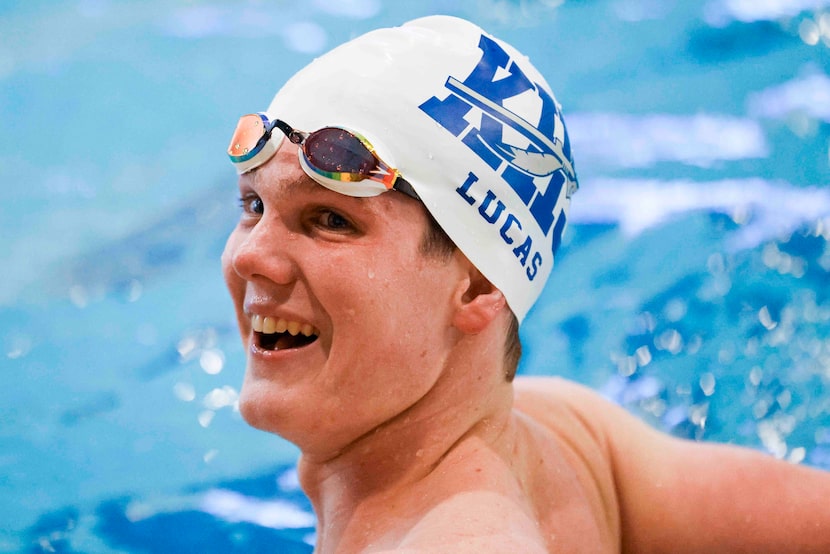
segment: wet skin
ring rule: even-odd
[[[252,425],[279,434],[298,444],[307,456],[325,458],[335,455],[356,439],[419,402],[440,383],[448,352],[464,335],[452,325],[453,306],[468,281],[469,263],[460,253],[449,263],[422,255],[420,247],[426,221],[423,209],[416,201],[396,192],[367,199],[353,198],[332,192],[311,181],[299,168],[293,145],[285,143],[277,155],[262,168],[242,176],[239,183],[243,212],[238,225],[229,238],[223,258],[224,274],[235,305],[241,335],[248,351],[247,370],[240,403],[243,414]],[[273,350],[261,349],[251,327],[251,313],[311,324],[319,332],[316,340],[300,348]]]
[[[396,192],[362,200],[334,193],[311,181],[299,168],[295,147],[286,142],[268,163],[239,179],[242,215],[223,252],[223,269],[248,355],[239,409],[251,425],[280,435],[297,444],[302,453],[298,467],[301,484],[318,514],[318,552],[528,552],[830,552],[830,478],[826,473],[787,464],[745,449],[689,443],[661,435],[584,387],[553,378],[504,380],[504,337],[511,317],[502,295],[458,252],[448,259],[425,255],[420,248],[427,221],[423,205]],[[252,319],[269,318],[312,330],[309,337],[281,336],[269,339],[252,329]]]

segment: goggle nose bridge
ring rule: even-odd
[[[275,119],[272,123],[269,132],[275,127],[279,128],[289,140],[292,143],[298,145],[302,145],[310,133],[303,132],[295,129],[280,119]]]

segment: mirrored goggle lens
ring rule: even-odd
[[[248,160],[257,154],[264,144],[267,120],[259,114],[249,114],[241,117],[228,148],[228,154],[233,162],[242,162]]]
[[[310,165],[316,170],[328,177],[343,181],[359,181],[367,178],[384,182],[395,176],[381,169],[379,160],[364,140],[346,130],[332,127],[327,127],[316,131],[307,137],[303,145],[303,152]]]

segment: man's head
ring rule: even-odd
[[[277,94],[267,111],[243,117],[228,150],[239,174],[243,215],[224,252],[223,267],[249,357],[240,406],[249,423],[281,434],[308,451],[333,448],[433,397],[456,403],[460,393],[473,403],[505,379],[496,366],[512,377],[519,356],[518,325],[538,295],[551,268],[576,183],[567,135],[556,103],[546,84],[525,58],[468,22],[448,17],[431,17],[364,35],[323,56],[295,75]]]
[[[504,333],[512,316],[502,295],[458,249],[424,251],[430,227],[428,213],[420,202],[403,194],[390,193],[371,198],[356,198],[323,188],[304,173],[297,161],[297,146],[284,140],[271,160],[239,177],[242,216],[223,253],[223,268],[248,358],[240,400],[241,413],[251,425],[279,434],[300,446],[306,454],[326,456],[414,407],[437,397],[456,405],[459,393],[471,400],[486,396],[484,389],[505,381],[498,371]]]
[[[466,21],[448,16],[433,16],[412,21],[400,27],[376,30],[338,47],[301,70],[277,93],[266,113],[249,117],[254,128],[280,120],[258,158],[266,159],[285,134],[294,142],[310,141],[323,147],[353,131],[334,158],[362,143],[374,149],[382,177],[354,183],[354,174],[332,180],[329,172],[338,160],[327,159],[314,144],[300,160],[311,177],[325,186],[352,196],[369,196],[392,186],[393,172],[407,193],[412,188],[447,235],[490,281],[502,290],[513,313],[521,321],[540,293],[554,263],[554,256],[566,224],[570,195],[578,188],[569,140],[559,106],[545,80],[521,53]],[[258,161],[236,158],[238,171],[244,172]],[[338,128],[322,138],[312,132],[332,126]]]

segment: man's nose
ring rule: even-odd
[[[262,219],[250,231],[239,237],[230,254],[230,262],[234,272],[244,279],[249,281],[261,277],[278,284],[289,284],[296,278],[296,269],[295,260],[291,252],[296,243],[297,234],[290,231],[278,220],[268,220]]]

